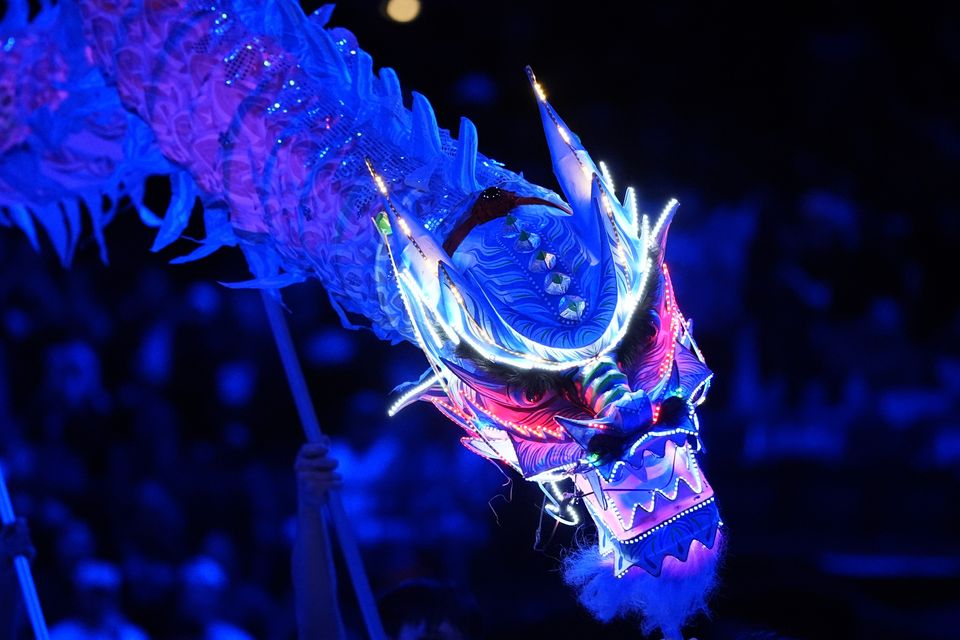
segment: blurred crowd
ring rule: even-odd
[[[105,598],[85,598],[87,591],[110,595],[117,607],[158,637],[230,637],[224,629],[242,629],[256,638],[287,637],[293,632],[289,556],[295,517],[293,459],[303,437],[257,293],[236,293],[209,282],[178,282],[150,267],[138,273],[95,265],[66,272],[44,272],[42,262],[6,234],[2,261],[7,269],[2,287],[4,340],[0,384],[3,430],[2,453],[18,512],[29,519],[40,554],[34,564],[50,620],[84,615],[87,606],[106,606]],[[319,416],[339,437],[334,452],[350,482],[344,493],[360,543],[391,545],[393,560],[380,561],[381,568],[402,577],[418,554],[446,543],[458,549],[433,563],[455,569],[463,552],[483,539],[488,501],[502,478],[491,466],[461,450],[446,424],[400,417],[387,422],[386,408],[392,386],[419,375],[415,361],[372,368],[370,351],[385,351],[373,338],[337,328],[317,286],[286,297],[297,332]],[[115,263],[125,261],[122,249],[111,256]],[[216,626],[218,635],[193,633]]]
[[[8,269],[3,288],[2,455],[18,514],[28,518],[39,553],[33,565],[49,621],[70,620],[113,610],[156,637],[287,638],[293,633],[289,555],[295,514],[293,459],[303,437],[257,293],[237,293],[209,283],[176,283],[155,270],[132,274],[91,264],[99,276],[88,281],[83,268],[50,276],[16,239],[5,235],[2,261]],[[398,418],[387,423],[386,410],[392,376],[417,377],[416,364],[371,369],[360,356],[364,342],[376,349],[376,342],[334,327],[327,308],[320,312],[322,289],[305,290],[287,298],[296,325],[305,324],[301,349],[319,414],[340,437],[333,451],[350,482],[344,494],[360,543],[392,548],[391,557],[377,562],[383,576],[405,577],[417,563],[416,556],[447,544],[449,555],[427,563],[455,571],[467,551],[483,540],[490,498],[503,478],[488,464],[462,450],[445,423]],[[100,274],[117,280],[105,287]]]

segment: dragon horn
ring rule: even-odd
[[[665,206],[657,220],[650,234],[650,249],[658,249],[657,262],[662,265],[665,255],[668,231],[680,203],[675,199],[671,199]]]
[[[579,139],[560,118],[547,101],[542,87],[537,81],[532,69],[528,66],[525,70],[537,97],[540,113],[547,142],[551,155],[554,173],[565,197],[576,215],[588,216],[591,209],[591,196],[593,175],[601,173],[582,145]]]

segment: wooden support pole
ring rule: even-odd
[[[48,632],[30,568],[28,559],[21,555],[14,557],[14,564],[17,573],[26,610],[33,629],[35,638],[39,640],[49,640]],[[2,465],[0,465],[0,519],[3,525],[13,524],[16,519],[5,481]]]
[[[282,309],[268,291],[260,290],[261,295],[305,435],[308,441],[314,443],[319,441],[323,436]],[[386,640],[373,595],[363,565],[361,556],[338,491],[331,491],[327,506],[334,532],[343,554],[365,623],[371,640]]]

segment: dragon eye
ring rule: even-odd
[[[528,402],[536,402],[543,398],[544,392],[538,389],[539,390],[528,390],[524,391],[524,396]]]
[[[530,407],[536,405],[545,399],[551,390],[537,383],[529,384],[513,383],[507,385],[507,396],[517,407]]]

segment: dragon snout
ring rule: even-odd
[[[582,368],[577,375],[577,380],[584,402],[595,414],[594,418],[579,420],[558,416],[554,419],[592,456],[600,459],[617,458],[629,444],[650,428],[653,422],[653,408],[650,399],[643,390],[631,390],[626,376],[611,358],[605,357],[590,365]]]

